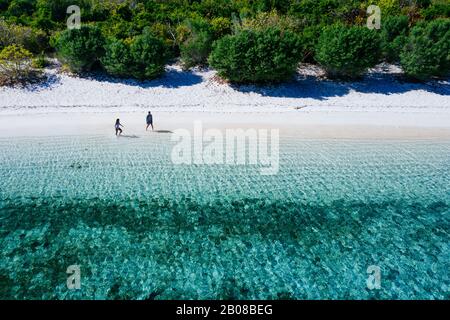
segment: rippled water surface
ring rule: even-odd
[[[323,299],[422,298],[449,299],[450,253],[449,243],[450,211],[450,141],[387,141],[303,140],[287,135],[280,142],[280,173],[274,176],[261,176],[258,166],[178,166],[169,161],[172,145],[169,134],[154,134],[145,137],[119,138],[104,136],[0,139],[0,288],[0,298],[101,299]],[[81,290],[67,290],[67,267],[75,264],[81,267]],[[381,268],[381,290],[367,289],[367,268],[373,264]]]

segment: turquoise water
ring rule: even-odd
[[[0,237],[2,253],[0,259],[0,298],[39,299],[390,299],[449,299],[450,241],[450,141],[385,141],[305,140],[283,135],[280,145],[280,173],[274,176],[260,176],[258,166],[174,166],[170,160],[171,144],[168,134],[154,134],[144,137],[119,139],[107,136],[0,139]],[[75,264],[81,267],[81,290],[67,290],[67,267]],[[367,288],[367,267],[377,265],[381,270],[381,289],[372,291]]]

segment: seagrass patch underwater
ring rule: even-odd
[[[283,137],[280,144],[280,173],[274,176],[259,176],[257,166],[175,166],[170,163],[170,143],[167,136],[149,139],[113,139],[101,136],[86,137],[28,138],[0,139],[0,237],[2,253],[0,259],[0,299],[330,299],[449,299],[450,141],[344,141],[300,140],[294,137]],[[81,290],[68,290],[66,268],[71,265],[79,265],[81,270]],[[381,286],[378,291],[367,288],[367,267],[377,265],[381,270]]]

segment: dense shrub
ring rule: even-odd
[[[113,39],[109,40],[106,46],[105,56],[101,60],[103,66],[109,74],[120,77],[133,77],[142,80],[156,78],[164,73],[166,63],[168,58],[167,49],[162,40],[152,35],[148,32],[146,32],[129,41]]]
[[[282,30],[287,30],[295,32],[299,32],[301,29],[301,20],[292,16],[283,16],[279,15],[275,10],[270,12],[262,12],[258,13],[255,17],[244,19],[242,23],[242,28],[246,29],[257,30],[263,30],[269,28],[278,28]]]
[[[303,61],[312,63],[316,61],[314,60],[315,56],[315,51],[317,47],[318,42],[323,26],[317,25],[319,26],[308,26],[303,29],[300,33],[300,38],[303,55]]]
[[[211,43],[226,36],[245,30],[258,33],[268,28],[275,28],[296,33],[300,39],[304,61],[315,62],[315,57],[325,57],[317,52],[319,39],[322,29],[326,26],[342,23],[348,26],[365,26],[367,16],[366,9],[374,1],[344,0],[206,0],[200,1],[170,0],[166,1],[148,0],[117,0],[111,1],[95,0],[0,0],[0,22],[0,48],[13,44],[19,45],[36,55],[56,48],[66,67],[76,71],[83,71],[92,69],[102,55],[104,41],[99,33],[86,35],[81,32],[74,32],[69,38],[68,31],[64,31],[62,35],[66,43],[54,41],[61,30],[66,29],[66,21],[68,17],[66,10],[69,5],[76,4],[81,8],[81,19],[84,26],[94,25],[100,28],[102,36],[118,39],[134,39],[147,29],[164,43],[170,57],[180,57],[186,68],[207,63],[206,58],[212,48]],[[450,17],[450,0],[378,0],[374,3],[382,9],[382,30],[377,32],[381,35],[383,60],[390,62],[398,62],[411,26],[419,23],[424,20],[429,21]],[[124,44],[109,44],[105,46],[109,55],[103,64],[108,65],[110,73],[120,76],[132,73],[120,64],[116,67],[106,61],[118,59],[119,51],[125,51]],[[185,20],[202,21],[207,25],[206,29],[192,29],[185,25]],[[343,69],[346,75],[345,64],[336,66],[326,59],[330,75],[334,70]],[[92,39],[97,38],[84,46],[77,38],[87,37]],[[347,59],[341,51],[336,57],[342,62]],[[347,62],[355,56],[355,50],[351,49]],[[131,41],[126,40],[126,45],[131,56]],[[357,54],[359,61],[365,56]],[[349,75],[353,75],[356,71],[350,70]],[[406,16],[408,24],[405,29]],[[356,65],[360,70],[365,68]],[[371,58],[373,54],[366,56]],[[135,74],[141,73],[135,70]]]
[[[23,82],[28,80],[31,74],[32,69],[31,65],[32,61],[32,54],[27,50],[22,47],[15,45],[11,45],[4,48],[0,53],[0,85],[13,84],[19,82]]]
[[[430,6],[422,10],[421,13],[424,18],[424,19],[429,20],[440,18],[450,18],[450,2],[447,0],[438,0]]]
[[[188,20],[183,27],[177,30],[183,30],[183,34],[179,35],[181,41],[180,46],[180,53],[182,64],[184,69],[188,69],[197,66],[205,66],[212,49],[213,35],[210,24],[202,20]]]
[[[393,16],[391,17],[387,17],[382,20],[381,36],[381,40],[383,57],[387,62],[398,62],[400,53],[405,44],[408,33],[408,16]]]
[[[12,0],[8,6],[7,15],[18,17],[20,17],[26,15],[30,15],[33,13],[34,7],[34,0]]]
[[[42,53],[33,58],[32,63],[32,67],[36,69],[41,69],[46,67],[50,64],[49,63],[44,54]]]
[[[172,57],[179,56],[179,42],[177,36],[177,28],[169,24],[160,23],[156,23],[151,26],[152,27],[145,29],[150,31],[153,35],[162,40],[169,51],[168,54]]]
[[[42,30],[34,29],[25,26],[21,26],[14,24],[7,23],[5,20],[0,18],[0,48],[2,48],[14,44],[21,46],[33,53],[39,53],[48,49],[48,39],[46,34]]]
[[[10,0],[0,0],[0,12],[5,11],[6,11],[9,5]]]
[[[401,1],[399,0],[377,0],[379,1],[373,3],[380,7],[382,15],[382,17],[396,15],[400,14],[401,8]]]
[[[130,52],[133,62],[130,68],[132,76],[138,79],[153,79],[163,74],[165,70],[165,65],[167,62],[168,56],[167,49],[162,40],[154,36],[148,32],[144,32],[142,35],[135,37],[130,46]]]
[[[64,23],[68,17],[66,11],[69,6],[73,5],[77,5],[80,7],[83,20],[90,20],[93,18],[99,18],[94,14],[98,11],[101,10],[103,6],[99,0],[79,0],[75,1],[71,0],[33,0],[36,4],[36,12],[46,12],[51,20],[55,22],[60,22]],[[116,4],[120,7],[120,1]]]
[[[415,0],[413,1],[408,1],[411,3],[415,6],[417,6],[419,8],[425,8],[430,6],[433,0]]]
[[[197,66],[206,66],[208,57],[212,49],[212,38],[211,34],[205,31],[200,31],[192,34],[185,42],[180,45],[180,52],[182,64],[184,69],[188,69]]]
[[[131,55],[130,44],[122,40],[113,38],[109,39],[105,47],[105,55],[101,59],[102,65],[106,71],[110,74],[114,76],[121,77],[131,76],[130,67],[133,63]]]
[[[289,13],[300,18],[304,20],[307,25],[315,25],[323,23],[331,23],[337,20],[336,14],[339,8],[339,2],[335,0],[302,0],[300,1],[296,1],[291,5]]]
[[[379,61],[381,54],[380,38],[376,31],[363,27],[356,26],[350,27],[339,25],[334,25],[324,29],[321,35],[317,46],[315,59],[325,68],[329,76],[333,77],[350,78],[360,77],[367,69],[376,65]]]
[[[401,64],[406,75],[419,80],[425,80],[433,76],[446,76],[450,71],[450,19],[440,19],[427,23],[422,23],[413,28],[411,31],[404,49],[400,55]]]
[[[301,51],[298,37],[294,33],[287,31],[283,32],[279,29],[275,28],[267,28],[269,29],[259,31],[249,30],[244,30],[235,35],[225,37],[215,42],[212,53],[209,59],[210,64],[218,71],[219,75],[233,82],[242,83],[276,82],[288,79],[295,73],[298,64],[301,58]]]
[[[211,20],[211,30],[214,34],[214,38],[217,39],[224,37],[226,35],[231,34],[232,28],[232,23],[230,19],[228,18],[223,17],[219,17]]]
[[[99,28],[94,26],[86,25],[78,29],[69,29],[62,32],[57,39],[56,47],[58,55],[64,63],[68,65],[71,70],[75,72],[88,71],[92,69],[103,55],[104,51],[105,40]]]

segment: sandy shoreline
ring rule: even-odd
[[[237,128],[269,128],[280,129],[281,136],[294,136],[307,139],[321,138],[326,139],[450,139],[450,127],[445,125],[450,123],[450,119],[439,118],[440,124],[437,119],[430,119],[423,121],[423,114],[393,120],[392,117],[362,113],[350,113],[324,114],[299,112],[281,113],[225,113],[203,112],[154,112],[155,130],[168,131],[183,129],[192,130],[195,121],[201,121],[203,129],[216,128],[221,130]],[[0,137],[20,137],[78,135],[114,135],[114,120],[119,117],[125,127],[124,134],[140,136],[153,133],[145,131],[145,112],[126,112],[114,113],[110,112],[96,113],[61,113],[38,114],[4,115],[0,116]],[[430,122],[434,121],[434,126],[422,125]]]
[[[346,83],[321,79],[316,70],[307,66],[300,69],[297,79],[290,83],[267,87],[245,86],[237,87],[215,81],[215,71],[182,72],[178,66],[168,66],[166,75],[160,79],[140,83],[132,80],[119,80],[99,76],[92,78],[80,78],[59,74],[56,69],[48,70],[49,80],[41,85],[25,88],[0,88],[0,137],[33,136],[111,134],[116,117],[121,119],[128,134],[144,134],[145,116],[148,110],[153,111],[157,128],[161,130],[191,129],[195,120],[201,120],[205,128],[279,128],[282,134],[290,134],[306,138],[356,139],[367,138],[395,139],[450,138],[450,81],[444,80],[420,84],[400,82],[395,66],[382,65],[371,71],[366,78],[358,82]]]

